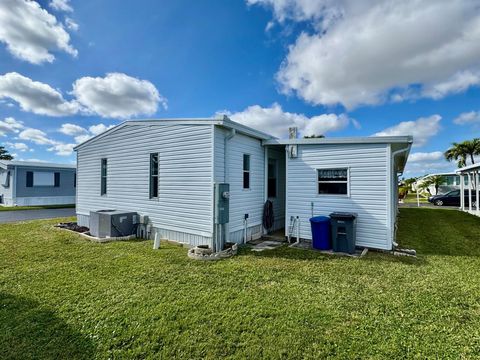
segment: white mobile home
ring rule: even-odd
[[[0,160],[0,206],[20,206],[43,205],[63,205],[75,203],[76,171],[76,165],[23,161],[14,161]]]
[[[89,211],[112,209],[137,212],[148,217],[152,231],[163,238],[193,245],[214,245],[220,236],[223,241],[242,242],[247,227],[247,239],[259,237],[264,233],[262,222],[264,204],[268,200],[273,202],[274,223],[273,230],[288,229],[290,216],[299,217],[301,239],[311,239],[309,219],[312,215],[327,215],[334,211],[353,211],[358,214],[357,245],[381,249],[392,249],[397,210],[397,180],[405,165],[412,142],[412,137],[382,137],[278,140],[269,135],[234,122],[225,117],[221,119],[203,119],[128,121],[77,146],[77,217],[80,225],[89,226]],[[228,224],[222,229],[216,226],[215,207],[215,185],[219,183],[229,183],[229,199]]]

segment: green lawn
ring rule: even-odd
[[[75,204],[68,204],[66,205],[52,205],[32,206],[24,206],[8,207],[0,206],[0,211],[10,211],[29,210],[48,209],[69,208],[75,208]]]
[[[408,193],[405,199],[404,198],[404,203],[417,203],[417,197],[416,193]],[[422,196],[419,196],[419,199],[421,204],[426,203],[428,203],[428,199]]]
[[[283,358],[373,358],[377,359],[400,358],[474,358],[480,355],[480,219],[456,211],[423,209],[401,209],[399,239],[403,246],[418,249],[419,259],[400,257],[371,252],[361,259],[328,256],[309,251],[286,248],[263,253],[254,253],[244,249],[234,258],[218,262],[199,262],[187,259],[185,248],[166,244],[158,251],[152,250],[152,241],[135,241],[99,244],[89,242],[75,234],[53,229],[54,220],[0,225],[0,358],[63,359],[152,358],[236,358],[240,359]]]

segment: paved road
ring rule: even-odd
[[[20,221],[40,219],[48,219],[62,217],[66,217],[75,216],[75,208],[63,208],[59,209],[48,209],[30,210],[8,211],[0,211],[0,223],[15,222]]]

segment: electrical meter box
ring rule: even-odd
[[[229,222],[229,201],[230,195],[229,188],[229,184],[225,183],[216,183],[215,186],[215,224],[224,224]]]

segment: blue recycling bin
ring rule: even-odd
[[[310,218],[312,237],[312,248],[319,250],[329,250],[332,248],[331,241],[331,235],[330,218],[327,216],[318,216]]]

